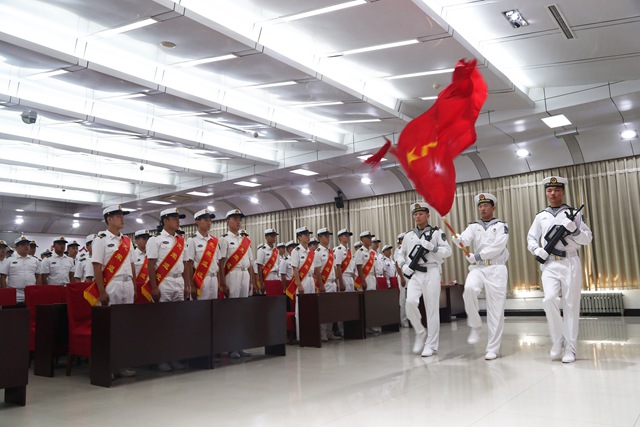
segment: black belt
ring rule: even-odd
[[[419,272],[426,273],[428,270],[426,266],[416,266],[414,270]]]

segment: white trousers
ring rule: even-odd
[[[208,300],[217,299],[218,295],[218,288],[219,288],[217,275],[208,274],[204,279],[200,294],[198,297],[198,300]]]
[[[345,287],[345,291],[349,292],[353,292],[354,290],[354,279],[352,275],[348,274],[344,274],[342,277],[343,282]]]
[[[407,289],[407,285],[402,286],[400,277],[398,277],[399,298],[400,314],[400,321],[402,325],[406,325],[408,321],[406,310]]]
[[[424,273],[416,271],[408,282],[407,287],[406,314],[417,335],[426,332],[421,322],[421,315],[419,309],[419,304],[420,296],[423,296],[427,320],[427,337],[425,346],[435,351],[438,351],[439,341],[440,319],[439,312],[441,285],[440,286],[441,278],[439,267],[428,267],[428,271]]]
[[[506,300],[507,291],[508,271],[506,265],[495,265],[491,266],[472,267],[466,279],[463,297],[468,318],[467,322],[470,327],[475,328],[481,327],[482,321],[479,312],[478,294],[484,289],[485,289],[488,332],[488,340],[486,351],[498,354],[500,349],[502,335],[504,327],[504,307]]]
[[[301,284],[305,294],[316,294],[315,283],[312,276],[308,275],[302,280]],[[296,298],[295,303],[295,309],[296,331],[296,336],[298,341],[300,340],[299,317],[299,313],[298,298]],[[298,294],[298,290],[296,288],[296,294]]]
[[[234,268],[226,277],[226,283],[229,290],[229,298],[245,298],[249,296],[250,280],[248,271],[244,271],[238,268]]]
[[[110,281],[105,290],[109,297],[109,305],[124,304],[132,304],[134,300],[134,296],[135,290],[131,278],[124,277],[120,278],[116,277]]]
[[[159,286],[160,294],[160,298],[159,302],[165,302],[184,301],[184,280],[182,276],[171,277],[169,276],[163,280]]]
[[[542,281],[544,293],[543,305],[548,323],[551,339],[554,345],[564,342],[565,350],[576,352],[576,343],[579,329],[580,302],[582,283],[582,266],[579,257],[575,256],[559,260],[550,260],[542,266]],[[563,310],[563,315],[559,314],[561,306]]]
[[[377,284],[375,275],[371,272],[365,279],[366,287],[366,291],[373,291],[377,290]]]

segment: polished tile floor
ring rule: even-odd
[[[465,344],[469,329],[463,320],[441,326],[440,353],[428,359],[410,354],[413,332],[407,329],[360,341],[330,342],[321,349],[287,346],[287,357],[264,357],[257,348],[253,358],[231,363],[224,357],[220,367],[210,371],[190,370],[165,374],[140,368],[138,378],[117,380],[111,389],[90,386],[87,366],[75,367],[71,377],[65,377],[63,368],[57,369],[55,378],[30,377],[27,407],[17,407],[0,403],[0,426],[22,427],[131,426],[278,426],[342,426],[347,427],[370,426],[545,426],[615,426],[640,427],[640,318],[618,318],[582,319],[577,363],[566,365],[548,360],[549,342],[545,320],[541,317],[507,317],[503,340],[503,358],[485,362],[483,344],[472,346]]]

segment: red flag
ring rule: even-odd
[[[393,153],[399,160],[408,176],[414,183],[419,194],[424,197],[425,201],[443,216],[450,212],[455,192],[455,169],[453,161],[459,154],[476,141],[475,123],[487,95],[487,87],[481,75],[476,68],[476,60],[467,62],[463,59],[456,64],[451,83],[440,93],[434,105],[427,111],[407,124],[400,135],[397,147],[393,149]],[[382,157],[384,148],[374,158]]]

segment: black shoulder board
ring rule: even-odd
[[[295,250],[298,251],[300,250],[300,246],[296,246]]]

